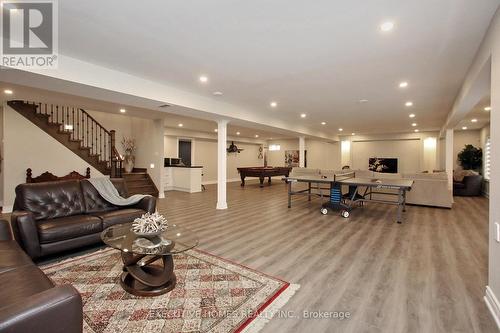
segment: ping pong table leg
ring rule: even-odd
[[[399,189],[398,194],[398,198],[397,217],[397,223],[400,224],[402,223],[402,214],[404,203],[404,191],[401,189]]]
[[[291,208],[291,204],[292,188],[292,182],[288,181],[288,208]]]
[[[403,190],[403,212],[406,212],[406,190]]]

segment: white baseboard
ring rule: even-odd
[[[217,180],[212,180],[210,181],[205,181],[201,183],[204,185],[208,185],[217,184]],[[231,179],[227,179],[226,182],[237,182],[242,180],[239,178],[233,178]]]
[[[13,210],[13,206],[11,205],[12,206],[8,206],[2,207],[2,213],[12,213]]]
[[[496,323],[498,328],[500,329],[500,304],[498,300],[493,292],[489,286],[486,286],[486,293],[484,297],[485,302],[493,317]]]

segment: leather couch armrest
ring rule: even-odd
[[[76,289],[70,285],[64,285],[49,289],[28,298],[24,301],[11,304],[1,309],[0,314],[0,333],[24,333],[28,332],[47,333],[81,333],[83,329],[83,319],[82,300],[80,295]]]
[[[141,209],[152,214],[153,213],[155,212],[156,208],[156,198],[152,196],[149,195],[145,197],[139,202],[133,206],[134,208]]]
[[[13,230],[17,240],[28,255],[33,259],[39,257],[41,253],[41,250],[39,241],[38,232],[35,219],[32,213],[27,211],[14,211],[11,216],[11,221]]]
[[[8,221],[2,220],[0,220],[0,240],[11,240],[13,239]]]

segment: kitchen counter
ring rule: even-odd
[[[186,192],[193,193],[197,192],[201,192],[202,188],[201,184],[202,180],[202,166],[166,166],[164,170],[162,178],[163,187],[166,191],[173,190]]]

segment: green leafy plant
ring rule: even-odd
[[[458,160],[460,164],[464,170],[475,170],[479,169],[482,165],[482,158],[483,154],[481,148],[477,148],[472,145],[468,144],[464,148],[458,155]]]

